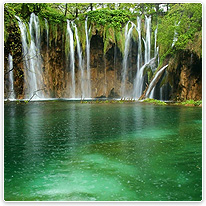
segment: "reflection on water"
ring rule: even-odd
[[[32,102],[27,105],[11,103],[5,105],[5,135],[4,139],[5,147],[4,159],[5,165],[4,169],[5,187],[4,193],[5,200],[11,201],[20,200],[37,201],[35,200],[80,201],[195,201],[201,200],[202,190],[202,157],[202,133],[201,108],[163,107],[136,103],[126,104],[84,104],[68,102]]]

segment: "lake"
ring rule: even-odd
[[[9,201],[198,201],[202,200],[202,108],[179,106],[159,106],[135,102],[131,103],[99,104],[82,104],[78,101],[41,101],[25,103],[6,102],[4,106],[4,200]]]

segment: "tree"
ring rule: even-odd
[[[185,3],[181,4],[175,4],[171,6],[171,10],[169,11],[167,15],[164,16],[160,25],[159,24],[158,40],[160,47],[160,55],[162,55],[167,52],[177,50],[183,50],[187,48],[188,44],[188,43],[193,42],[195,36],[198,35],[200,36],[202,31],[202,5],[199,3]],[[202,45],[198,45],[200,50]]]

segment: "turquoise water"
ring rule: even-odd
[[[31,102],[27,104],[6,103],[4,113],[4,199],[8,201],[200,201],[202,197],[202,108],[171,106],[158,106],[139,103],[109,104],[82,104],[78,102],[71,102],[65,101],[51,102]]]

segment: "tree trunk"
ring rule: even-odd
[[[77,19],[78,15],[78,8],[76,8],[76,12],[74,13],[77,15],[75,15]]]
[[[65,17],[67,14],[67,6],[68,6],[66,2],[65,9]]]
[[[90,3],[90,10],[93,11],[93,3]]]
[[[166,4],[167,11],[168,13],[169,7],[169,3]]]

